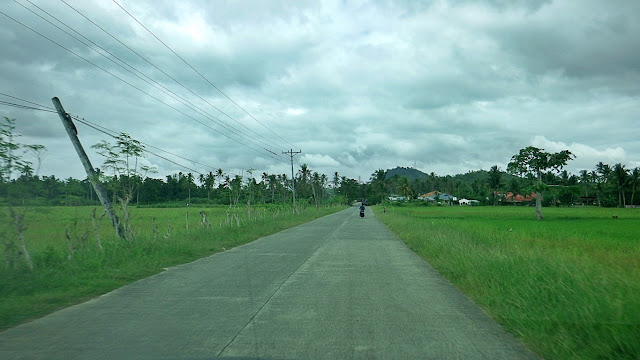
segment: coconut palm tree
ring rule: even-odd
[[[629,178],[629,182],[631,190],[631,200],[630,204],[635,206],[634,202],[634,199],[638,184],[640,181],[640,169],[639,167],[635,167],[631,172]]]
[[[618,207],[625,207],[626,205],[625,191],[625,187],[629,178],[629,174],[627,169],[625,169],[625,166],[620,163],[614,165],[612,172],[612,175],[615,181],[614,184],[617,190],[618,194]]]

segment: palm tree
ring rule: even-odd
[[[326,188],[328,180],[328,179],[327,175],[323,174],[321,174],[320,178],[320,182],[322,190],[322,194],[323,198],[323,200],[326,194]]]
[[[378,200],[383,200],[385,193],[385,183],[386,171],[382,169],[378,169],[372,174],[370,179],[371,183],[372,193],[373,197]]]
[[[194,180],[195,178],[194,176],[190,171],[187,175],[186,180],[187,178],[188,196],[188,202],[190,205],[191,201],[190,202],[191,195],[191,185],[194,184]]]
[[[401,193],[405,198],[407,201],[410,194],[411,196],[412,192],[412,191],[409,185],[409,181],[408,177],[404,176],[403,176],[399,179],[398,184],[398,188]]]
[[[634,203],[634,199],[638,183],[640,180],[640,167],[636,167],[631,171],[629,179],[629,183],[631,187],[631,205],[635,205]]]
[[[338,172],[336,171],[333,176],[333,182],[334,194],[336,193],[335,189],[338,189],[340,185],[340,180],[341,178]]]
[[[213,173],[211,172],[210,172],[205,176],[204,181],[204,185],[207,191],[207,199],[210,200],[210,194],[211,190],[215,185],[215,177]]]
[[[319,204],[321,192],[320,176],[318,172],[314,172],[312,176],[311,177],[311,183],[312,195],[317,209],[318,207],[319,209]]]
[[[502,174],[498,166],[494,164],[490,169],[488,173],[487,184],[492,193],[493,205],[496,205],[498,188],[502,185],[501,178]]]
[[[220,186],[224,185],[224,182],[226,174],[224,172],[222,168],[218,168],[215,173],[215,177],[219,179],[218,180],[219,187],[220,189]],[[218,194],[218,197],[221,197],[221,194]]]
[[[298,188],[297,192],[300,197],[308,198],[309,194],[309,182],[311,175],[311,170],[309,169],[307,164],[301,164],[301,169],[297,172],[299,172],[299,180],[296,184]]]
[[[230,177],[228,175],[224,175],[224,188],[228,190],[227,191],[229,196],[229,204],[231,207],[232,203],[232,199],[231,182],[232,181]]]
[[[609,165],[602,162],[596,163],[596,170],[591,173],[596,182],[595,186],[598,205],[602,207],[602,200],[605,194],[605,186],[609,179],[611,173],[611,169]]]
[[[282,185],[282,188],[283,202],[286,202],[286,195],[288,191],[288,188],[290,188],[289,181],[287,174],[286,174],[279,175],[280,179],[279,180]]]
[[[579,172],[580,176],[580,183],[583,184],[584,189],[585,193],[585,197],[588,197],[588,189],[591,178],[591,177],[588,171],[586,170],[582,170]]]
[[[615,185],[617,189],[618,193],[619,207],[626,207],[625,189],[624,189],[629,177],[628,170],[620,163],[616,163],[613,168],[612,174],[615,180]]]
[[[247,179],[247,184],[248,196],[247,200],[249,204],[254,202],[254,191],[256,183],[252,173],[256,170],[252,168],[251,168],[246,171],[249,175]]]

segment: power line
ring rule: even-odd
[[[43,109],[25,105],[14,103],[9,102],[1,100],[0,101],[0,105],[5,105],[10,107],[14,107],[16,108],[33,110],[40,111],[56,113],[56,111],[52,110]]]
[[[176,79],[160,68],[116,37],[99,25],[64,0],[60,0],[66,5],[99,29],[136,55],[150,65],[192,94],[233,121],[258,136],[266,140],[277,147],[284,148],[251,129],[226,113],[199,95]],[[279,155],[273,152],[271,152],[274,154]]]
[[[37,106],[38,107],[32,107],[0,100],[0,103],[12,104],[10,106],[15,105],[20,108],[56,113],[58,113],[56,109],[7,94],[0,92],[0,95],[7,97]],[[72,118],[82,124],[113,138],[122,133],[107,128],[101,125],[92,122],[78,116],[66,113]],[[190,162],[197,165],[200,165],[211,170],[218,171],[215,167],[190,159],[184,157],[160,148],[144,142],[140,141],[138,142],[146,147],[149,147],[165,153]],[[200,174],[204,174],[201,172],[150,151],[145,148],[144,151],[152,155],[167,161],[182,168]]]
[[[120,133],[95,123],[89,121],[85,119],[75,115],[71,115],[72,118],[77,121],[102,133],[114,138]],[[145,147],[149,147],[168,154],[176,157],[190,162],[194,164],[200,165],[212,170],[216,170],[216,168],[212,166],[190,159],[184,157],[144,142],[140,141],[140,144],[144,145]],[[150,153],[148,150],[144,150]],[[180,165],[175,163],[173,164]],[[155,155],[159,157],[161,156]],[[164,159],[170,161],[170,160]]]
[[[280,136],[257,119],[246,110],[238,104],[225,93],[210,81],[170,47],[164,42],[122,6],[115,0],[111,0],[141,26],[146,30],[169,50],[202,78],[230,101],[261,125],[266,129],[275,135],[282,140],[293,146],[295,146],[285,139]]]
[[[15,103],[12,103],[0,100],[0,104],[5,103],[11,106],[16,105],[15,107],[48,112],[57,113],[56,109],[7,94],[0,92],[0,95],[15,99],[20,101],[38,106],[38,107],[27,106]],[[86,126],[114,138],[120,133],[100,125],[87,120],[78,116],[69,114],[71,118],[72,118]],[[140,143],[146,147],[149,147],[195,164],[200,165],[213,170],[217,168],[181,156],[152,145],[140,141]],[[200,172],[166,158],[145,149],[146,152],[172,163],[186,169],[199,173]]]
[[[108,132],[114,132],[110,130],[106,131],[102,130],[99,125],[90,122],[76,116],[70,116],[78,122],[93,129],[109,136],[113,138],[117,138],[117,136]],[[152,152],[144,148],[144,152],[148,153],[183,168],[199,174],[200,172],[185,165],[176,162],[172,160]],[[150,145],[141,142],[139,143],[145,146],[145,147]],[[190,161],[192,161],[184,158],[183,159]],[[153,147],[157,149],[159,148]],[[160,150],[163,151],[165,150]],[[176,156],[178,155],[173,155]]]
[[[219,119],[203,110],[174,92],[168,89],[124,61],[77,31],[72,28],[65,23],[33,3],[29,0],[25,0],[46,14],[71,30],[122,63],[118,63],[68,32],[58,26],[17,1],[18,0],[14,0],[16,3],[56,28],[105,58],[150,85],[176,100],[192,110],[213,121],[218,123],[224,128],[233,132],[239,136],[243,135],[250,140],[255,141],[248,135],[226,124]],[[124,64],[150,81],[146,80],[122,65]],[[267,152],[274,154],[274,152],[264,147]],[[263,144],[269,146],[267,143],[257,140]]]
[[[7,97],[24,102],[30,104],[31,104],[36,106],[40,108],[34,108],[35,110],[50,111],[56,112],[55,108],[50,107],[46,106],[33,102],[23,99],[7,94],[0,92],[0,95]]]
[[[137,90],[170,108],[212,130],[234,141],[259,153],[264,155],[261,151],[237,140],[205,124],[199,120],[170,105],[158,98],[152,95],[118,76],[91,61],[71,50],[34,29],[26,25],[1,11],[0,14],[1,14],[13,21],[26,28],[72,54],[90,64]],[[285,161],[266,154],[271,158],[284,163]]]

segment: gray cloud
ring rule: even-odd
[[[384,2],[294,1],[211,2],[207,1],[122,1],[125,7],[218,87],[271,130],[267,130],[191,70],[112,3],[74,1],[69,3],[226,114],[218,111],[172,81],[64,5],[41,0],[37,4],[201,109],[193,110],[94,53],[11,3],[3,11],[35,27],[93,62],[180,111],[176,111],[0,16],[0,40],[4,48],[0,66],[0,91],[49,106],[51,97],[58,95],[69,112],[177,154],[237,174],[248,168],[277,173],[289,173],[288,160],[281,150],[304,150],[296,159],[320,172],[366,178],[376,169],[415,165],[423,171],[450,174],[498,165],[504,168],[512,155],[524,146],[568,147],[584,158],[568,169],[573,172],[601,161],[640,165],[640,144],[636,139],[640,112],[639,23],[632,15],[640,12],[638,2],[483,1]],[[74,156],[55,115],[0,107],[3,116],[15,117],[26,142],[47,144],[49,151],[42,173],[82,177],[82,168],[73,164]],[[80,125],[81,140],[88,146],[106,137]],[[159,167],[159,175],[181,170],[178,166],[150,156],[149,161]],[[202,172],[211,170],[198,165],[186,164]],[[244,134],[235,134],[224,126],[233,126]],[[202,116],[202,110],[218,118]]]

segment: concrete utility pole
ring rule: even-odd
[[[283,152],[281,153],[286,154],[290,156],[291,162],[292,183],[293,197],[293,203],[294,207],[296,206],[295,189],[295,179],[293,167],[293,157],[298,154],[302,152],[300,151],[302,150],[295,152],[291,149],[290,151]]]
[[[124,230],[109,200],[108,195],[98,180],[98,175],[93,168],[91,163],[77,136],[77,130],[70,117],[65,111],[62,105],[57,97],[53,97],[52,101],[57,111],[65,129],[86,171],[88,178],[92,185],[98,197],[105,209],[111,220],[112,224],[116,230],[117,236],[124,240],[129,240],[126,235]]]

